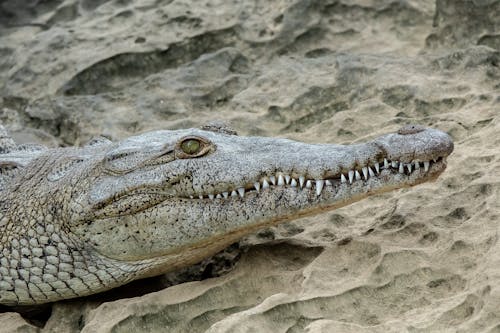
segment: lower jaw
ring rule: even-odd
[[[210,255],[236,241],[242,237],[263,228],[303,217],[309,216],[346,206],[369,196],[434,180],[446,167],[446,163],[435,164],[428,172],[414,173],[410,175],[395,173],[389,170],[381,172],[379,176],[366,180],[359,180],[352,183],[341,183],[324,187],[320,195],[317,195],[314,186],[309,189],[302,189],[295,187],[276,186],[254,193],[250,192],[243,198],[238,197],[225,199],[205,200],[178,198],[178,202],[187,206],[186,212],[200,218],[196,223],[199,228],[208,228],[205,232],[212,235],[197,240],[193,239],[188,247],[194,258],[202,258]],[[161,258],[155,267],[168,265],[171,269],[180,266],[172,256],[186,251],[186,246],[180,246],[165,252],[157,252],[157,256]],[[164,270],[164,268],[153,268],[155,272],[159,269]]]

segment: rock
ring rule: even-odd
[[[0,0],[0,122],[12,131],[17,141],[57,145],[83,144],[100,135],[114,140],[152,129],[210,126],[241,135],[281,136],[308,142],[353,143],[415,123],[445,130],[456,140],[446,172],[435,182],[374,197],[332,212],[259,231],[214,257],[181,271],[137,282],[100,295],[53,304],[43,320],[11,312],[0,313],[3,331],[128,332],[132,331],[167,332],[494,332],[500,329],[498,220],[500,187],[498,179],[500,135],[500,41],[500,1],[293,0],[264,3],[256,1],[168,1],[108,0],[22,1]]]
[[[436,0],[436,10],[433,24],[434,28],[434,32],[429,35],[426,40],[426,45],[431,48],[465,48],[474,45],[485,45],[495,49],[500,50],[500,2],[495,0],[491,1],[478,1],[468,0],[462,1]]]
[[[5,333],[36,333],[41,332],[41,329],[29,324],[22,318],[20,314],[11,312],[7,312],[3,313],[0,313],[0,321],[2,324],[0,328],[0,332]]]

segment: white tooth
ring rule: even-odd
[[[203,195],[199,195],[199,199],[203,199]]]
[[[331,181],[329,180],[325,180],[325,185],[328,186],[332,186],[333,185]]]
[[[285,185],[284,179],[283,175],[280,174],[278,177],[278,181],[277,184],[278,186],[282,186]]]
[[[370,177],[375,177],[375,174],[371,168],[372,167],[368,167],[368,170]]]
[[[223,197],[227,199],[229,195],[229,193],[228,192],[224,192],[222,193]]]
[[[237,190],[241,198],[243,198],[245,193],[245,189],[243,188],[238,188],[238,190]]]
[[[299,176],[299,182],[300,188],[303,188],[305,180],[305,177],[303,176]]]
[[[418,161],[415,161],[414,164],[415,170],[416,170],[420,169],[420,165]]]
[[[270,185],[269,184],[266,179],[264,179],[262,185],[262,189],[265,190],[263,189],[268,189]]]
[[[290,185],[293,187],[296,187],[297,185],[297,181],[296,180],[292,178]]]
[[[318,197],[320,195],[323,188],[324,182],[323,180],[316,180],[316,193]]]
[[[307,179],[305,187],[309,189],[312,187],[312,183],[309,179],[308,181]]]
[[[290,184],[291,178],[289,175],[286,175],[285,178],[285,182],[287,185]]]
[[[403,163],[400,163],[399,166],[399,173],[404,173],[404,167]]]
[[[412,164],[410,163],[409,162],[406,166],[410,174],[412,171]]]
[[[363,175],[366,181],[368,178],[368,172],[367,167],[363,167],[362,170]]]
[[[361,176],[359,172],[357,171],[359,170],[355,170],[355,179],[357,180],[361,180]]]
[[[437,162],[437,158],[433,158],[433,162],[436,163]]]
[[[221,199],[222,197],[222,195],[221,194],[217,194],[216,197],[217,199]]]
[[[213,199],[212,200],[214,199],[214,195],[212,194],[210,194],[208,195],[209,199]]]
[[[231,193],[231,197],[237,197],[238,196],[237,192],[233,190]]]
[[[348,172],[349,182],[350,183],[352,184],[354,177],[354,172],[355,171],[351,170]]]
[[[388,169],[387,168],[389,167],[389,163],[387,159],[385,157],[384,159],[384,168]]]
[[[380,167],[378,162],[376,162],[374,166],[375,166],[375,169],[377,174],[380,173]]]
[[[424,161],[424,170],[426,173],[429,169],[429,163],[430,165],[429,161]]]
[[[260,190],[260,182],[256,182],[255,181],[254,186],[257,192],[261,191]]]
[[[391,164],[392,167],[394,168],[398,168],[398,162],[396,161],[392,161]]]
[[[269,178],[271,183],[274,185],[276,185],[276,178],[274,176],[270,176]]]
[[[189,196],[191,200],[192,199],[195,198],[191,195]]]
[[[343,183],[347,182],[346,178],[342,173],[341,175],[341,182]]]

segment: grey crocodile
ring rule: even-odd
[[[363,144],[345,145],[309,144],[276,138],[238,136],[225,126],[212,126],[207,128],[149,132],[114,143],[105,139],[94,140],[84,147],[50,149],[34,145],[16,145],[0,125],[0,305],[33,305],[102,292],[141,278],[149,277],[188,266],[216,253],[246,235],[264,227],[348,205],[370,195],[434,180],[446,167],[446,157],[453,151],[453,142],[445,132],[413,125]]]

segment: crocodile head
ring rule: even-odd
[[[194,129],[150,132],[115,143],[105,140],[97,140],[84,147],[48,149],[30,145],[16,146],[0,125],[0,228],[0,304],[23,305],[42,303],[92,294],[110,289],[131,281],[189,265],[213,254],[245,235],[265,226],[344,206],[370,195],[435,179],[446,168],[446,158],[454,148],[449,136],[441,131],[415,126],[407,126],[394,133],[379,137],[367,143],[350,145],[308,144],[279,138],[239,137],[230,130],[218,127],[207,130]]]
[[[454,150],[451,138],[441,131],[413,125],[404,127],[397,132],[379,137],[367,143],[350,145],[308,144],[285,139],[258,137],[245,137],[214,131],[194,129],[149,132],[106,147],[101,153],[94,153],[92,167],[82,165],[69,208],[71,231],[90,248],[104,257],[130,264],[141,263],[151,275],[195,262],[214,253],[245,235],[265,226],[344,206],[370,195],[414,185],[434,179],[446,169],[446,157]]]

